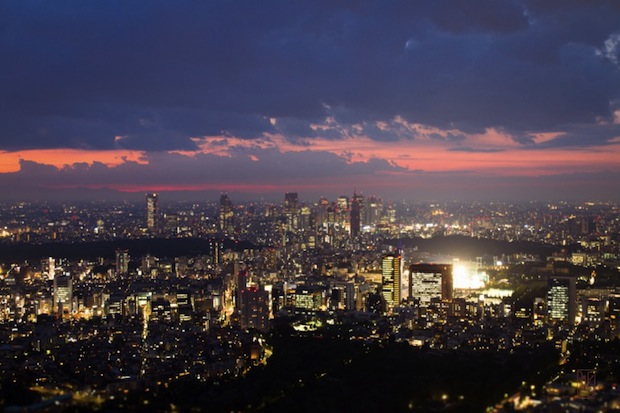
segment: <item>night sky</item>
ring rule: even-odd
[[[360,192],[390,199],[445,200],[620,200],[620,1],[572,0],[284,1],[166,1],[0,0],[0,199],[91,197],[143,197],[146,191],[159,191],[162,199],[190,197],[215,200],[221,190],[235,199],[283,199],[283,192],[296,191],[306,200]]]

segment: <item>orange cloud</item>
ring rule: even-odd
[[[620,142],[612,142],[605,146],[579,149],[563,148],[536,148],[535,144],[526,147],[517,143],[506,133],[491,129],[479,134],[464,135],[464,140],[456,143],[449,140],[433,139],[431,135],[439,135],[441,131],[430,128],[423,128],[424,132],[414,139],[387,142],[375,140],[365,136],[337,140],[322,138],[318,138],[290,141],[281,135],[269,134],[258,140],[247,140],[236,138],[208,137],[195,139],[201,152],[222,156],[230,156],[235,149],[251,150],[256,149],[275,149],[282,152],[319,151],[334,153],[352,162],[366,162],[374,158],[383,159],[394,165],[412,170],[421,170],[429,172],[447,172],[468,171],[472,173],[491,174],[502,176],[532,176],[576,172],[592,172],[604,170],[620,171]],[[548,141],[560,135],[559,133],[532,134],[534,142],[539,143]],[[458,147],[475,149],[460,151],[454,149]],[[421,126],[407,126],[421,130]]]
[[[93,164],[95,162],[99,162],[109,166],[117,166],[126,162],[134,162],[145,164],[148,162],[144,159],[144,152],[127,150],[104,150],[100,151],[90,150],[66,149],[39,149],[35,150],[26,150],[14,152],[0,152],[0,173],[17,172],[20,168],[19,162],[22,160],[31,161],[41,164],[50,165],[61,168],[79,163]]]

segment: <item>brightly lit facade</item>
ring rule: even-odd
[[[146,196],[147,223],[147,227],[150,231],[154,231],[157,229],[158,223],[159,206],[158,203],[158,193],[147,193]]]
[[[402,259],[400,255],[396,254],[383,255],[382,262],[382,294],[388,306],[392,307],[399,304],[401,300],[401,289]]]
[[[453,269],[452,265],[446,264],[414,264],[410,266],[409,275],[409,297],[424,307],[428,306],[433,298],[448,300],[452,299],[453,283],[452,273]]]
[[[566,322],[574,325],[576,312],[576,282],[574,277],[564,277],[554,276],[549,278],[548,282],[547,303],[549,321]]]
[[[53,311],[57,312],[60,317],[64,318],[70,314],[72,310],[72,281],[70,276],[66,275],[58,275],[54,277],[53,290],[54,297],[53,306]]]

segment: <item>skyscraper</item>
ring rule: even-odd
[[[401,289],[402,259],[399,254],[388,254],[383,256],[382,263],[382,294],[388,306],[391,307],[400,304],[401,298]]]
[[[374,196],[371,196],[367,198],[365,207],[363,211],[364,215],[364,219],[363,221],[365,225],[376,225],[380,221],[383,209],[382,200]]]
[[[285,211],[288,210],[292,210],[297,209],[298,203],[298,194],[295,192],[289,192],[285,194],[284,207]]]
[[[221,231],[232,232],[234,228],[233,221],[234,216],[233,209],[233,205],[230,199],[226,193],[222,193],[220,198],[219,215],[219,225]]]
[[[117,276],[123,275],[128,273],[129,257],[129,253],[127,249],[117,249],[116,252],[116,268]]]
[[[148,230],[152,232],[156,232],[158,228],[159,224],[159,217],[158,194],[156,193],[147,193],[146,196],[147,225]]]
[[[353,198],[351,203],[350,214],[350,233],[352,238],[358,237],[361,229],[361,196],[358,196],[354,190]]]
[[[576,309],[576,282],[575,277],[565,276],[550,276],[548,280],[547,300],[548,316],[550,321],[555,322],[564,322],[572,325],[575,323]]]
[[[70,276],[66,275],[55,275],[53,283],[53,310],[58,314],[59,318],[66,318],[71,314],[72,308],[72,281]]]
[[[409,279],[409,299],[417,301],[420,306],[428,306],[433,298],[448,300],[452,300],[453,282],[452,265],[446,264],[414,264],[410,266]]]
[[[286,219],[287,230],[292,231],[298,228],[299,211],[298,204],[298,194],[295,192],[285,193],[285,198],[283,208]]]

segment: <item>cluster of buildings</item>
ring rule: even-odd
[[[5,258],[0,276],[0,368],[9,375],[24,370],[36,385],[57,385],[85,376],[89,350],[96,346],[104,350],[110,368],[93,380],[92,386],[116,385],[147,386],[188,375],[205,380],[224,375],[235,375],[266,358],[268,350],[261,338],[278,318],[289,320],[293,330],[305,335],[323,327],[341,329],[353,339],[380,340],[391,338],[439,350],[479,349],[500,350],[552,341],[565,353],[572,340],[595,337],[608,341],[620,334],[620,290],[618,284],[598,285],[595,276],[585,279],[568,271],[569,266],[595,269],[604,265],[612,272],[620,255],[620,206],[611,204],[553,205],[512,208],[505,205],[456,205],[388,203],[359,194],[305,204],[293,192],[285,194],[283,203],[233,203],[226,193],[214,204],[160,204],[159,194],[147,194],[143,206],[118,205],[105,209],[101,207],[15,204],[4,209],[2,246],[59,241],[83,242],[122,239],[160,240],[193,237],[207,240],[208,248],[176,256],[135,255],[126,247],[103,251],[97,256],[71,260],[61,256],[29,258],[18,262]],[[560,251],[525,277],[538,283],[538,289],[519,301],[512,295],[519,281],[507,263],[524,262],[521,254],[465,260],[452,257],[440,259],[394,241],[409,236],[425,237],[455,235],[517,241],[532,241],[561,246],[577,245],[579,250]]]

